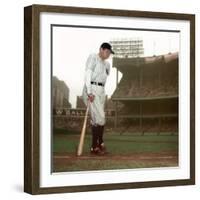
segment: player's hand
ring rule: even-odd
[[[89,94],[88,96],[88,100],[91,102],[93,102],[95,97],[93,94]]]

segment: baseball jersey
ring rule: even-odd
[[[107,77],[110,73],[110,66],[109,62],[106,61],[101,59],[98,54],[90,54],[86,62],[85,74],[85,78],[83,92],[82,94],[85,105],[87,105],[88,101],[88,94],[93,94],[95,97],[93,102],[89,104],[89,112],[91,116],[91,124],[94,125],[96,124],[103,125],[105,124],[105,114],[104,110],[105,98],[105,91],[104,87],[98,85],[92,84],[91,85],[91,81],[101,83],[105,85],[106,83]]]
[[[91,87],[91,81],[101,83],[105,85],[106,83],[107,77],[110,73],[110,64],[106,60],[102,60],[99,56],[100,55],[93,53],[95,54],[90,54],[86,62],[85,77],[85,82],[84,80],[86,87],[87,91],[87,95],[88,94],[92,93]]]

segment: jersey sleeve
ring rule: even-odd
[[[91,94],[92,93],[91,88],[91,80],[92,74],[94,70],[95,66],[95,58],[93,54],[90,54],[88,58],[87,57],[85,72],[85,83],[87,91],[87,94]]]
[[[90,54],[88,58],[87,57],[86,66],[86,70],[89,69],[92,71],[94,71],[95,65],[95,58],[94,54]]]

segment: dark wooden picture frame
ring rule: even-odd
[[[106,190],[135,188],[156,187],[166,186],[187,185],[195,184],[195,16],[191,14],[163,13],[159,12],[136,11],[103,9],[92,8],[69,7],[42,5],[33,5],[24,8],[24,191],[31,194],[61,193],[64,192],[74,192],[91,191]],[[160,19],[188,20],[190,24],[190,81],[190,150],[190,175],[189,179],[152,181],[144,182],[120,183],[89,185],[53,187],[40,187],[40,119],[40,105],[39,101],[40,93],[40,47],[40,12],[58,13],[62,14],[67,13],[85,15],[114,16],[147,18]]]

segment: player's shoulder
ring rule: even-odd
[[[95,53],[90,53],[87,58],[87,63],[92,63],[96,62],[96,58]]]
[[[97,54],[95,53],[90,53],[88,57],[93,58],[97,58]]]
[[[105,62],[107,67],[110,68],[110,62],[109,62],[106,60]]]

